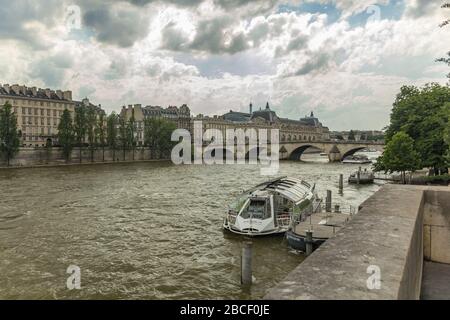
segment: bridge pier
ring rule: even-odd
[[[341,161],[342,157],[340,150],[338,149],[336,145],[333,145],[328,155],[329,161],[332,162],[337,162]]]

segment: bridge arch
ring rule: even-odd
[[[250,153],[256,151],[257,159],[257,160],[261,160],[259,158],[261,151],[265,150],[265,148],[255,147],[257,148],[252,148],[252,149],[247,151],[245,155],[245,160],[248,161],[249,161],[250,157]]]
[[[356,147],[349,150],[342,155],[342,160],[346,158],[347,157],[351,156],[357,152],[362,150],[367,148],[365,147],[363,147],[359,146],[361,147]]]
[[[305,144],[307,145],[303,145],[295,149],[288,155],[288,159],[291,160],[296,161],[300,160],[301,157],[305,150],[312,147],[317,147],[311,144]]]

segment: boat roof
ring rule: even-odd
[[[302,180],[296,178],[280,177],[281,178],[274,179],[261,184],[252,189],[250,192],[258,190],[263,191],[268,191],[277,193],[281,195],[291,201],[297,204],[312,194],[314,187]]]

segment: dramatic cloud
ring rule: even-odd
[[[83,16],[83,21],[86,26],[92,29],[95,33],[98,41],[112,44],[116,44],[122,47],[128,47],[133,45],[137,40],[142,39],[147,36],[149,24],[149,16],[143,13],[137,8],[129,6],[103,6],[95,9],[86,11]]]
[[[87,96],[95,103],[100,103],[107,111],[118,110],[122,105],[135,103],[165,105],[189,104],[194,113],[218,114],[230,110],[247,110],[250,100],[257,109],[268,101],[280,116],[297,119],[313,110],[331,129],[380,129],[387,124],[393,99],[403,84],[421,85],[432,81],[445,83],[448,69],[444,64],[435,63],[435,59],[447,54],[450,29],[437,27],[446,16],[438,1],[408,0],[259,0],[171,0],[167,1],[147,0],[45,0],[39,1],[19,0],[5,3],[0,8],[0,55],[1,83],[18,83],[73,91],[76,100]],[[79,5],[81,26],[68,24],[67,18],[69,5]]]

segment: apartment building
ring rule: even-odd
[[[96,110],[97,114],[104,113],[101,107],[93,104],[86,98],[81,101],[72,100],[72,91],[66,91],[36,88],[19,85],[0,84],[0,106],[3,106],[6,102],[10,103],[17,118],[17,126],[21,134],[22,147],[42,147],[48,144],[57,145],[57,141],[58,127],[62,113],[66,108],[70,112],[73,120],[75,109],[82,106]]]

